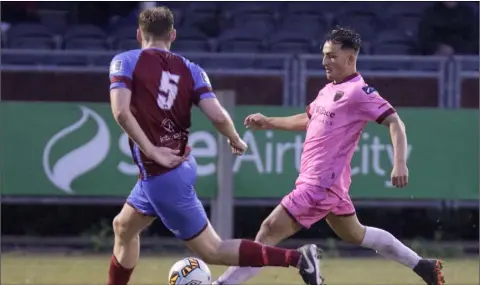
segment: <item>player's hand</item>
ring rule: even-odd
[[[270,129],[270,125],[268,122],[268,118],[262,114],[260,113],[255,113],[257,114],[252,114],[246,117],[244,121],[244,124],[247,128],[255,130],[261,130]]]
[[[247,144],[240,138],[236,138],[238,139],[230,140],[229,138],[228,142],[232,150],[232,153],[236,155],[241,155],[245,153],[248,148]]]
[[[179,156],[180,150],[175,150],[165,147],[153,147],[149,152],[148,157],[153,160],[158,164],[168,168],[174,168],[181,164],[183,162],[187,160],[187,157],[183,156]]]
[[[404,164],[402,165],[395,165],[392,171],[391,176],[391,182],[394,187],[398,188],[402,188],[408,185],[408,170],[407,166]]]

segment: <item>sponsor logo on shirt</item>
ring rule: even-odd
[[[376,96],[378,93],[375,88],[372,87],[367,85],[367,86],[362,87],[363,92],[364,91],[367,96],[369,100],[373,100]]]
[[[336,115],[335,112],[330,111],[328,110],[323,106],[315,106],[313,109],[313,115],[316,117],[315,120],[324,124],[325,125],[332,126],[333,124],[333,119],[334,119]]]
[[[203,71],[202,70],[201,75],[203,82],[207,84],[207,85],[211,85],[210,81],[205,71]]]
[[[323,106],[316,106],[314,109],[314,113],[324,116],[325,116],[332,119],[335,118],[335,112],[332,112],[328,110]]]
[[[179,131],[177,127],[173,121],[167,118],[162,121],[161,125],[166,132],[167,133],[161,136],[160,137],[160,143],[164,146],[169,146],[173,141],[186,140],[187,140],[188,136],[187,134],[181,131]]]

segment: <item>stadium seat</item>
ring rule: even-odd
[[[287,31],[281,31],[273,35],[268,39],[269,45],[269,51],[276,53],[309,53],[313,48],[313,44],[311,38],[306,35],[298,33]]]
[[[228,19],[236,17],[240,15],[247,16],[245,15],[261,17],[262,16],[266,17],[270,17],[276,20],[279,16],[280,9],[282,5],[276,2],[223,2],[221,6],[222,11],[222,15]]]
[[[183,39],[185,40],[176,40],[172,45],[172,49],[175,53],[177,51],[182,52],[210,52],[211,50],[209,42],[205,40],[187,39]]]
[[[479,71],[479,61],[477,56],[477,59],[472,61],[470,60],[463,60],[461,64],[462,69],[466,71]]]
[[[121,39],[115,42],[114,49],[119,50],[125,51],[128,50],[141,48],[137,40],[135,39]]]
[[[63,39],[64,41],[64,47],[67,49],[86,49],[90,50],[95,49],[103,50],[109,48],[109,44],[108,42],[106,33],[98,27],[93,25],[76,25],[69,28],[64,35]]]
[[[375,24],[373,16],[358,16],[357,14],[353,14],[347,17],[338,18],[337,24],[343,27],[347,27],[352,29],[359,33],[364,40],[369,40],[373,38],[379,29]]]
[[[177,40],[189,39],[206,40],[209,38],[199,29],[194,26],[183,26],[177,29]]]
[[[129,26],[124,26],[120,27],[114,31],[111,35],[115,40],[126,39],[136,39],[136,35],[138,27],[137,26],[133,26],[127,25]]]
[[[358,15],[374,15],[386,5],[381,2],[372,2],[354,1],[351,1],[347,2],[343,2],[341,6],[337,4],[337,8],[338,12],[335,13],[340,17],[343,17],[347,15],[357,14]]]
[[[42,61],[42,56],[40,55],[35,55],[31,54],[27,55],[9,55],[7,56],[3,54],[1,56],[1,61],[2,65],[37,65],[41,63]]]
[[[86,38],[93,39],[91,38],[100,39],[105,39],[107,36],[104,31],[100,28],[96,26],[92,25],[74,25],[69,28],[64,35],[64,40],[68,40],[76,38]]]
[[[101,55],[97,56],[93,56],[89,57],[92,58],[90,62],[92,65],[101,67],[105,67],[109,66],[112,60],[112,56],[110,55]]]
[[[260,35],[264,36],[272,32],[275,29],[273,16],[269,15],[258,14],[254,15],[237,14],[233,19],[233,27],[239,29],[243,29],[250,33],[255,33],[256,35]]]
[[[326,11],[322,8],[322,4],[324,3],[318,2],[288,2],[288,5],[286,11],[287,15],[303,16],[307,15],[312,16],[319,18],[323,17]]]
[[[22,37],[51,37],[54,35],[53,34],[48,28],[43,25],[39,24],[19,24],[13,26],[7,31],[6,36],[8,37],[7,40],[11,38]]]
[[[278,2],[223,2],[221,6],[222,10],[227,11],[233,15],[239,14],[260,15],[268,15],[272,16],[276,13],[278,13],[278,11],[281,6]]]
[[[325,32],[327,28],[326,23],[321,20],[315,16],[307,15],[301,16],[297,15],[293,15],[285,18],[285,19],[278,27],[278,31],[282,31],[288,33],[296,33],[304,37],[308,37],[312,40],[317,40],[323,37]]]
[[[88,65],[88,62],[85,56],[75,55],[64,55],[66,56],[61,56],[57,57],[53,60],[56,65],[63,66],[84,66]]]
[[[402,29],[394,29],[390,30],[385,30],[377,34],[374,40],[376,40],[373,42],[403,42],[408,40],[407,35]]]
[[[397,41],[392,41],[388,42],[380,42],[376,44],[373,48],[374,54],[393,55],[403,55],[408,53],[410,49],[410,47],[407,42]]]
[[[174,51],[189,51],[206,52],[210,51],[210,45],[208,37],[200,30],[193,26],[185,26],[179,28],[177,34],[177,38],[173,44],[172,47]]]
[[[217,2],[190,2],[186,7],[183,12],[184,16],[183,17],[183,25],[191,25],[210,19],[215,17],[220,10],[219,6]]]
[[[439,64],[436,62],[429,62],[415,61],[410,64],[410,68],[415,70],[426,71],[437,71],[439,68]]]
[[[68,18],[67,20],[68,13],[67,11],[57,10],[40,10],[39,13],[41,23],[47,27],[52,31],[55,33],[63,33],[65,29],[68,25],[67,24]]]
[[[256,33],[252,33],[249,29],[240,28],[238,29],[226,30],[218,39],[219,50],[223,52],[261,52],[263,48],[262,43],[263,39],[261,35]]]
[[[55,45],[53,39],[48,37],[21,37],[19,38],[14,38],[9,41],[9,48],[16,49],[54,49]]]
[[[117,29],[111,34],[113,49],[117,50],[134,49],[139,48],[139,45],[137,41],[136,36],[137,27],[135,26],[124,26]],[[127,48],[129,47],[135,47],[133,48]]]
[[[65,43],[65,49],[72,50],[107,50],[110,48],[109,47],[107,43],[104,39],[86,38],[73,38],[75,39],[67,40]]]
[[[186,2],[188,3],[186,9],[193,12],[200,13],[214,13],[220,10],[220,7],[219,2],[204,1],[206,2]]]
[[[421,17],[425,9],[432,5],[431,2],[423,2],[419,1],[417,2],[411,2],[407,5],[403,2],[391,2],[383,9],[381,14],[391,17],[403,16],[408,17]]]
[[[32,48],[51,49],[55,47],[55,39],[53,33],[46,27],[42,25],[38,24],[19,24],[11,27],[7,32],[5,36],[6,41],[9,48],[15,48],[28,49]]]
[[[409,37],[413,37],[417,35],[420,18],[404,16],[394,16],[391,20],[391,21],[396,24],[392,27],[397,31],[401,31],[402,34]]]

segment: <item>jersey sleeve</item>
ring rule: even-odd
[[[362,120],[369,121],[374,121],[380,124],[390,115],[396,112],[389,102],[382,97],[380,95],[373,87],[369,86],[363,86],[357,94],[355,102],[356,106],[355,107]]]
[[[193,96],[193,100],[197,105],[202,99],[214,98],[216,97],[214,93],[208,76],[206,72],[199,66],[195,64],[191,63],[188,66],[188,67],[192,75],[193,80],[194,84]]]
[[[122,53],[117,55],[113,58],[111,62],[109,71],[110,85],[110,90],[117,88],[127,88],[131,90],[134,65],[128,53]]]

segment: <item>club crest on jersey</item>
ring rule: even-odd
[[[337,91],[334,96],[333,101],[335,102],[342,98],[344,94],[344,92],[342,91]]]
[[[110,66],[110,73],[113,73],[120,72],[122,68],[122,61],[120,60],[116,60],[112,61],[112,62]]]

